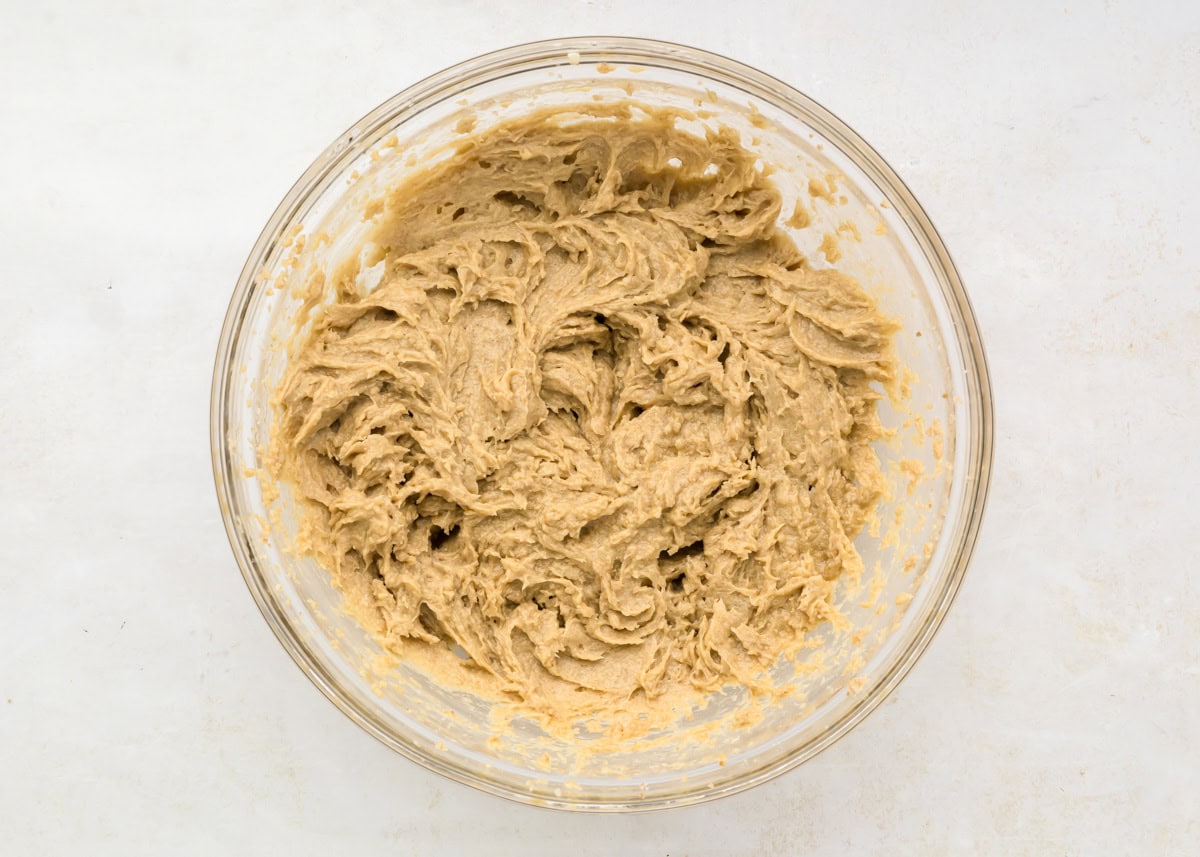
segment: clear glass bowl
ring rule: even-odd
[[[373,110],[322,153],[281,202],[261,234],[237,283],[220,338],[212,390],[211,440],[218,497],[230,541],[250,591],[280,642],[315,685],[352,720],[391,748],[441,774],[496,794],[538,805],[588,810],[631,810],[681,805],[736,792],[775,776],[827,748],[867,715],[905,677],[946,615],[964,576],[983,512],[992,459],[992,403],[984,353],[973,314],[953,263],[927,216],[896,174],[863,140],[828,111],[788,85],[724,57],[673,44],[625,38],[576,38],[522,45],[470,60],[420,82]],[[632,99],[696,111],[698,124],[727,123],[768,163],[785,198],[784,217],[800,199],[814,222],[793,235],[813,264],[825,264],[818,246],[827,232],[841,239],[838,268],[857,277],[903,327],[895,342],[909,396],[881,406],[881,420],[896,433],[877,447],[892,494],[879,508],[879,524],[857,540],[868,570],[861,579],[840,581],[838,594],[847,622],[820,628],[798,660],[777,665],[775,678],[795,683],[796,692],[765,705],[730,686],[686,723],[608,751],[590,752],[586,740],[561,741],[519,718],[506,730],[496,730],[490,701],[467,692],[439,686],[411,664],[390,660],[354,620],[344,614],[326,572],[288,549],[296,526],[286,492],[278,496],[255,475],[271,424],[271,395],[287,356],[282,348],[299,303],[289,286],[355,252],[367,232],[360,213],[367,202],[418,164],[444,153],[470,115],[478,128],[537,106]],[[333,238],[326,244],[311,239],[323,231]]]

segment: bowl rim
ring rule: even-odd
[[[839,740],[876,708],[898,686],[930,644],[959,591],[979,535],[990,485],[994,442],[992,389],[986,356],[975,315],[954,262],[928,215],[896,172],[863,138],[825,107],[793,87],[746,64],[709,51],[667,41],[617,36],[583,36],[527,42],[480,55],[443,69],[400,91],[363,116],[321,153],[292,186],[272,214],[249,253],[232,296],[219,337],[210,396],[210,439],[215,489],[226,533],[245,583],[270,629],[298,667],[339,710],[377,740],[427,769],[474,788],[525,804],[552,808],[597,811],[642,811],[695,804],[740,792],[799,766]],[[969,435],[958,439],[967,444],[967,472],[961,520],[950,541],[951,566],[918,633],[879,679],[859,695],[859,701],[815,737],[772,762],[714,785],[699,783],[676,793],[642,800],[562,797],[521,790],[500,779],[450,763],[397,738],[340,691],[337,681],[306,647],[269,595],[271,590],[244,533],[234,520],[231,487],[237,470],[226,435],[231,356],[245,322],[261,261],[267,258],[302,205],[357,140],[368,137],[385,123],[402,122],[429,106],[476,84],[520,71],[582,62],[614,62],[664,66],[718,80],[789,113],[799,112],[879,186],[910,229],[939,280],[965,366]]]

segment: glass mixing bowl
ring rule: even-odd
[[[217,492],[228,536],[250,591],[282,645],[316,686],[352,720],[394,750],[454,780],[527,803],[571,809],[626,810],[683,805],[745,789],[813,757],[862,720],[907,674],[944,618],[959,588],[978,532],[988,485],[992,443],[991,397],[983,348],[966,294],[944,245],[916,200],[884,160],[833,114],[784,83],[724,57],[673,44],[624,38],[577,38],[522,45],[464,62],[408,88],[368,114],[322,153],[286,196],[260,234],[237,284],[219,341],[212,394],[211,437]],[[895,433],[876,447],[890,488],[874,524],[856,540],[867,570],[860,578],[839,581],[838,600],[847,620],[818,627],[797,660],[778,663],[772,674],[794,692],[766,703],[731,685],[677,726],[601,750],[585,739],[556,739],[521,717],[497,730],[491,701],[464,690],[439,686],[414,665],[388,658],[374,639],[343,611],[326,572],[290,549],[297,524],[288,496],[261,479],[260,460],[272,421],[271,395],[286,362],[285,342],[300,304],[294,286],[358,250],[369,229],[361,214],[368,202],[412,170],[445,154],[465,127],[479,129],[535,107],[630,100],[693,111],[696,125],[728,124],[773,170],[772,177],[784,196],[783,217],[801,200],[813,224],[791,234],[814,265],[826,264],[821,241],[834,241],[842,254],[836,267],[858,278],[888,314],[902,322],[895,349],[906,371],[899,396],[881,401],[880,418]]]

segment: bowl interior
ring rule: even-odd
[[[354,720],[389,745],[437,771],[506,796],[554,806],[620,809],[682,803],[742,788],[807,758],[840,736],[894,686],[928,639],[955,593],[981,503],[977,366],[945,253],[910,197],[875,154],[821,108],[779,84],[731,62],[673,46],[579,40],[494,54],[428,80],[381,106],[335,143],[302,178],[268,225],[247,264],[225,327],[214,389],[214,449],[222,507],[238,559],[264,614],[302,669]],[[475,130],[538,107],[631,101],[689,111],[689,126],[732,126],[769,167],[785,199],[782,220],[799,204],[812,218],[809,228],[789,230],[814,267],[828,264],[821,242],[838,247],[837,268],[859,279],[887,313],[901,322],[895,350],[905,373],[895,397],[881,401],[880,418],[895,434],[876,446],[890,489],[873,526],[856,541],[867,568],[861,578],[839,581],[839,601],[846,620],[819,627],[795,661],[776,664],[774,678],[791,691],[767,702],[731,686],[674,727],[600,750],[581,725],[574,740],[557,739],[526,718],[498,724],[496,705],[471,691],[440,686],[414,664],[393,659],[343,610],[324,570],[290,551],[296,523],[286,488],[278,495],[258,477],[272,419],[271,395],[286,363],[286,343],[309,279],[359,251],[371,226],[362,217],[364,206],[411,171],[445,154],[473,118]]]

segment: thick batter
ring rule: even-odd
[[[832,270],[814,270],[778,226],[781,196],[731,130],[698,137],[678,129],[671,113],[582,108],[532,116],[473,137],[452,157],[392,191],[377,214],[378,255],[341,271],[336,301],[318,314],[278,390],[269,467],[302,502],[302,547],[319,559],[351,601],[369,605],[375,632],[398,652],[417,642],[452,650],[498,690],[549,716],[600,711],[685,688],[711,690],[731,681],[752,683],[781,655],[797,648],[806,631],[830,616],[833,580],[862,566],[853,543],[884,484],[870,444],[882,434],[875,413],[879,385],[893,376],[890,341],[894,326],[854,281]],[[364,297],[363,271],[374,262],[383,275]]]

